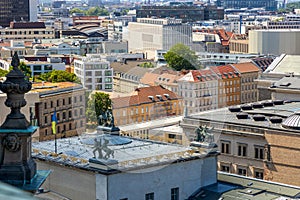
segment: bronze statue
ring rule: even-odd
[[[101,143],[101,138],[99,142],[96,137],[94,140],[95,141],[94,145],[94,149],[93,152],[95,159],[96,157],[96,151],[98,151],[98,158],[101,159],[103,158],[102,150]]]
[[[112,149],[108,148],[108,146],[109,140],[105,139],[104,138],[104,142],[102,145],[102,141],[100,138],[99,142],[96,137],[94,140],[95,141],[94,146],[93,155],[94,153],[94,158],[96,158],[96,152],[98,152],[98,159],[109,159],[109,158],[111,155],[114,159],[114,151]],[[102,154],[102,149],[105,153],[105,155]]]
[[[210,143],[214,142],[214,136],[212,132],[212,131],[214,128],[215,127],[210,128],[209,129],[206,125],[202,126],[201,125],[195,129],[196,137],[195,141],[196,140],[198,142],[206,142]]]

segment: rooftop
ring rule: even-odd
[[[175,162],[179,160],[183,161],[185,160],[201,158],[208,155],[204,152],[196,153],[189,147],[185,147],[178,145],[151,141],[118,136],[113,136],[105,134],[100,135],[95,133],[93,134],[87,134],[76,137],[69,138],[57,139],[57,144],[58,154],[54,154],[55,145],[54,141],[37,142],[32,144],[33,152],[33,157],[44,160],[55,162],[60,164],[67,165],[88,170],[94,171],[89,162],[89,159],[94,157],[93,153],[94,145],[94,138],[109,138],[110,142],[107,147],[114,151],[114,157],[112,159],[118,162],[114,169],[119,170],[128,170],[148,167],[149,166],[163,165],[167,163]],[[120,145],[114,145],[113,143],[119,140],[126,140],[131,141],[128,143],[124,143]]]
[[[288,130],[281,126],[283,125],[280,123],[296,112],[300,110],[300,102],[290,102],[286,101],[281,105],[276,105],[271,101],[263,101],[261,102],[233,107],[225,108],[197,113],[186,117],[187,120],[192,119],[197,119],[206,121],[210,121],[212,123],[222,123],[239,125],[252,127],[256,127],[264,129],[273,129]],[[254,108],[259,104],[266,105],[261,108]],[[231,108],[238,109],[235,111],[230,111]],[[247,109],[243,106],[250,107],[250,109]],[[241,127],[237,131],[241,132]],[[244,114],[244,117],[239,116]]]
[[[70,90],[81,89],[82,87],[82,86],[76,83],[70,82],[61,82],[57,83],[43,82],[36,83],[38,82],[32,84],[32,88],[30,92],[31,93],[42,93],[56,92],[60,90],[64,90],[66,89]]]

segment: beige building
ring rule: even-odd
[[[54,139],[54,135],[52,131],[51,117],[56,109],[57,118],[58,122],[56,132],[57,132],[56,137],[59,138],[69,137],[79,135],[85,131],[86,120],[85,115],[85,89],[81,85],[69,82],[62,82],[60,83],[34,83],[30,93],[36,94],[36,97],[32,114],[31,119],[35,125],[39,126],[39,135],[34,135],[34,139],[40,141],[49,140]]]
[[[11,24],[9,28],[4,28],[0,29],[0,34],[1,39],[6,40],[10,40],[12,39],[32,41],[35,39],[54,39],[55,37],[55,32],[53,28],[47,28],[43,22],[11,22]]]
[[[260,54],[268,54],[279,55],[283,53],[294,55],[299,55],[300,53],[300,30],[298,29],[270,29],[268,30],[253,30],[249,31],[249,53]]]
[[[258,99],[258,95],[257,82],[254,80],[258,79],[261,73],[261,71],[257,66],[252,63],[248,62],[250,63],[246,63],[232,64],[232,65],[241,75],[241,101],[242,105],[244,103],[256,102]]]
[[[291,103],[278,100],[270,101],[257,102],[247,106],[242,105],[228,108],[224,108],[191,115],[184,118],[181,124],[183,131],[191,141],[195,139],[195,129],[200,125],[207,125],[209,128],[214,127],[213,132],[215,141],[218,145],[221,154],[218,158],[218,170],[241,175],[293,185],[300,186],[299,155],[299,123],[294,123],[299,121],[299,113],[295,112],[300,106],[299,102],[293,102]]]
[[[148,55],[145,57],[149,59],[154,58],[155,54],[155,50],[169,50],[174,44],[181,43],[191,47],[192,41],[192,25],[182,24],[182,19],[164,19],[142,18],[138,18],[136,22],[130,22],[128,25],[128,44],[129,52],[144,52]]]

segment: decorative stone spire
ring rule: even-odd
[[[24,98],[24,94],[31,90],[32,85],[29,81],[25,79],[25,75],[23,73],[18,67],[20,63],[19,58],[16,52],[15,52],[14,56],[13,56],[11,64],[14,68],[6,75],[7,79],[4,83],[0,83],[0,90],[5,93],[7,93],[7,98],[5,102],[6,107],[10,107],[11,111],[7,116],[6,120],[5,121],[1,126],[2,129],[26,129],[28,128],[30,124],[26,119],[24,115],[20,111],[21,107],[23,107],[27,104]]]

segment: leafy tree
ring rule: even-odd
[[[155,67],[153,63],[149,62],[145,62],[141,64],[140,63],[140,67],[147,68],[154,68]]]
[[[63,70],[52,70],[52,71],[42,74],[36,78],[39,79],[37,80],[52,82],[52,83],[61,82],[71,82],[80,83],[80,81],[77,76],[73,73],[68,72]]]
[[[85,11],[78,8],[74,8],[70,10],[70,14],[77,13],[84,13],[85,15]]]
[[[25,63],[21,61],[19,65],[19,69],[24,73],[24,75],[30,78],[31,78],[32,71],[31,71],[30,67],[25,64]]]
[[[109,15],[109,13],[105,8],[101,8],[97,6],[98,7],[93,7],[87,10],[85,14],[88,16],[105,16]]]
[[[91,124],[97,124],[98,116],[103,113],[107,110],[112,108],[112,102],[108,94],[101,92],[97,92],[93,94],[92,94],[89,99],[87,105],[86,114],[87,122]]]
[[[198,63],[197,56],[196,56],[194,51],[190,50],[191,49],[183,44],[179,43],[170,48],[170,49],[164,56],[164,57],[167,62],[169,66],[177,71],[179,71],[184,70],[182,69],[189,70],[197,69],[201,66]]]
[[[2,77],[7,76],[5,75],[9,72],[6,70],[4,70],[0,68],[0,77]]]

